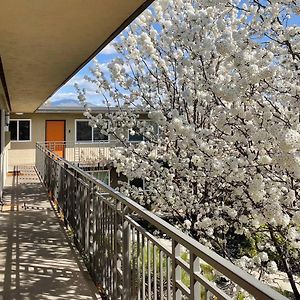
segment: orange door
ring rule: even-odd
[[[63,120],[47,120],[46,123],[46,131],[45,138],[47,145],[48,148],[55,153],[62,157],[64,157],[65,142],[65,121]]]

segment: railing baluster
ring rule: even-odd
[[[157,300],[157,246],[155,245],[153,245],[153,279],[154,277],[153,284],[153,288],[154,298],[152,299]]]
[[[164,298],[164,276],[163,259],[164,259],[163,255],[163,251],[159,250],[159,255],[160,253],[159,260],[159,265],[160,281],[160,299],[163,300]]]
[[[97,153],[89,147],[79,146],[72,150],[66,143],[49,143],[45,144],[37,144],[36,157],[36,168],[52,199],[56,199],[58,203],[58,208],[64,215],[66,225],[71,226],[74,233],[74,240],[79,249],[83,251],[87,257],[89,268],[94,278],[100,282],[109,299],[118,300],[141,299],[168,300],[175,299],[206,300],[213,299],[228,300],[236,295],[227,295],[213,281],[209,281],[201,272],[200,260],[210,265],[213,269],[227,277],[234,283],[248,292],[257,299],[264,300],[287,300],[286,298],[241,270],[215,253],[125,196],[111,188],[82,170],[54,153],[49,148],[56,152],[64,150],[66,158],[73,155],[73,160],[78,162],[78,167],[87,158]],[[165,237],[163,242],[145,229],[145,223]],[[181,245],[185,248],[190,257],[189,264],[181,258]],[[98,151],[98,158],[106,156],[108,152],[105,147],[105,151]],[[186,273],[189,277],[189,284],[182,279]],[[172,241],[171,248],[168,241]]]
[[[201,269],[200,268],[200,258],[196,256],[192,253],[190,253],[190,289],[191,293],[190,298],[192,300],[201,300],[201,286],[199,282],[196,279],[194,274],[196,273],[200,273]]]
[[[152,298],[151,281],[151,244],[150,240],[147,239],[147,262],[148,284],[148,299],[150,299]]]
[[[122,283],[122,281],[121,274],[118,272],[122,270],[122,262],[121,258],[122,254],[122,245],[121,247],[122,234],[121,223],[122,225],[121,209],[118,207],[122,205],[117,200],[117,208],[116,212],[117,222],[117,230],[116,241],[117,251],[116,249],[117,257],[117,263],[116,267],[117,271],[117,299],[120,299],[123,291],[121,289],[123,288]]]
[[[131,288],[131,295],[132,299],[136,299],[136,290],[137,292],[136,285],[136,236],[135,238],[136,231],[134,227],[132,227],[131,232],[131,257],[130,259],[132,267]]]
[[[108,260],[108,240],[108,233],[107,210],[107,205],[105,202],[104,207],[104,257]],[[108,287],[108,276],[110,276],[108,268],[108,263],[106,263],[105,265],[104,263],[105,275],[104,274],[105,289],[109,288]]]
[[[117,200],[115,200],[114,203],[114,216],[113,220],[114,228],[114,250],[113,263],[114,263],[112,275],[113,275],[113,294],[112,292],[113,299],[118,299],[118,274],[117,270],[118,264],[118,225]]]
[[[171,259],[168,255],[167,258],[167,264],[166,271],[167,275],[166,273],[167,279],[167,299],[170,300],[171,300]]]
[[[146,298],[146,290],[145,273],[145,261],[144,257],[145,247],[144,249],[145,245],[144,237],[142,234],[142,247],[141,252],[142,258],[141,256],[142,262],[141,261],[142,265],[142,300],[145,300]]]
[[[109,278],[110,282],[110,290],[109,294],[112,295],[113,287],[113,278],[114,260],[114,220],[114,212],[112,208],[112,207],[109,208],[110,214],[110,218],[109,222],[110,228],[110,257],[109,262],[110,270],[110,274]]]
[[[100,199],[95,195],[94,207],[95,209],[94,214],[95,212],[95,220],[94,218],[95,225],[94,230],[95,228],[94,234],[95,250],[94,248],[95,254],[95,267],[96,273],[97,283],[101,280],[100,277],[101,272],[99,268],[100,266],[100,260],[102,260],[102,258],[100,254],[100,223],[101,219],[99,207],[100,205]]]
[[[177,281],[181,281],[181,268],[177,263],[177,258],[180,258],[180,244],[178,244],[178,242],[174,240],[172,240],[172,256],[173,254],[172,261],[172,265],[173,285],[173,299],[180,300],[182,299],[182,293],[180,289],[178,288],[176,283]]]
[[[141,298],[141,284],[140,286],[141,279],[140,281],[141,275],[141,261],[140,263],[141,255],[141,251],[140,234],[141,236],[140,232],[137,231],[137,295],[138,295],[137,299],[140,300]]]
[[[130,224],[125,220],[123,224],[123,238],[122,236],[123,242],[123,270],[123,282],[124,300],[130,300],[131,298],[131,291],[130,270]]]

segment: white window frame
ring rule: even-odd
[[[18,142],[22,143],[31,142],[32,140],[32,120],[30,119],[10,119],[10,122],[15,121],[17,121],[17,140],[11,140],[11,142]],[[19,121],[29,121],[29,140],[19,140]]]
[[[93,170],[91,171],[87,171],[87,173],[91,174],[93,177],[93,173],[101,173],[99,172],[104,173],[108,173],[108,184],[110,187],[111,181],[111,179],[110,170]]]
[[[99,144],[97,143],[105,144],[110,143],[110,136],[108,133],[108,138],[107,140],[95,141],[94,140],[94,128],[90,126],[92,130],[92,140],[90,141],[77,141],[77,122],[79,121],[83,121],[88,123],[89,121],[86,119],[75,119],[75,144]]]

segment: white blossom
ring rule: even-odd
[[[292,266],[299,269],[300,179],[300,106],[299,102],[300,86],[299,68],[300,30],[298,25],[290,23],[290,16],[299,13],[299,1],[242,1],[156,0],[150,9],[136,19],[115,44],[119,56],[108,64],[108,73],[102,72],[100,64],[96,62],[88,80],[95,85],[95,90],[102,94],[108,107],[117,106],[117,110],[102,117],[87,111],[86,117],[92,121],[91,125],[101,127],[105,119],[109,124],[105,130],[119,142],[118,150],[112,152],[112,158],[116,169],[130,180],[137,177],[147,179],[147,191],[143,192],[126,183],[122,184],[121,190],[149,209],[172,217],[176,226],[188,231],[198,240],[224,255],[236,255],[238,246],[231,240],[240,239],[252,245],[251,251],[241,258],[230,257],[246,270],[259,274],[262,269],[269,273],[277,272],[277,266],[283,266],[285,258],[277,252],[278,243]],[[143,143],[128,143],[128,132],[143,135]],[[86,104],[87,93],[77,87],[79,100]],[[140,118],[147,118],[157,126],[156,132],[145,122]]]
[[[276,273],[278,270],[278,269],[277,265],[275,261],[269,261],[267,264],[267,268],[268,272],[272,274],[272,273]]]

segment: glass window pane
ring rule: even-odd
[[[101,129],[97,127],[98,128],[94,128],[94,139],[92,140],[97,141],[108,141],[108,136],[104,134],[101,133]]]
[[[157,136],[159,132],[159,129],[158,124],[157,124],[153,122],[149,122],[149,125],[152,130],[155,136],[156,135]]]
[[[137,187],[138,188],[144,189],[144,183],[143,179],[139,178],[134,178],[134,179],[130,181],[130,185],[133,186]]]
[[[26,141],[30,140],[30,121],[19,121],[19,140],[22,141]]]
[[[9,126],[9,130],[11,134],[11,139],[12,141],[16,141],[17,139],[17,121],[12,121],[11,119]]]
[[[106,184],[109,185],[109,172],[107,171],[94,171],[96,172],[92,172],[92,175],[96,178],[100,180]]]
[[[143,141],[143,135],[142,135],[138,133],[138,129],[137,128],[133,128],[133,129],[135,132],[135,134],[131,135],[129,132],[129,141],[134,142],[138,142]]]
[[[89,127],[88,121],[77,121],[76,124],[76,141],[88,141],[88,142],[92,141],[92,129],[90,125]]]

